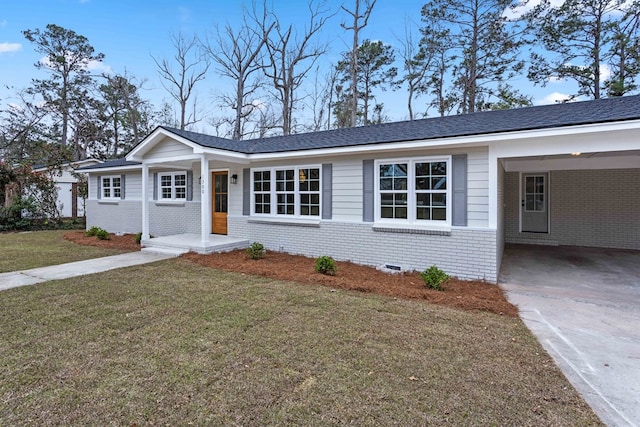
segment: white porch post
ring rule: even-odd
[[[497,195],[498,187],[498,155],[495,148],[489,145],[488,150],[488,227],[497,230],[498,226],[498,193]]]
[[[146,163],[142,162],[142,195],[141,199],[142,203],[142,239],[147,241],[150,237],[149,224],[148,192],[149,167]]]
[[[208,165],[208,161],[204,152],[201,156],[201,184],[200,188],[201,194],[201,241],[203,245],[206,245],[209,241],[211,226],[211,217],[212,213],[211,202],[210,177]]]

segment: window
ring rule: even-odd
[[[186,200],[187,188],[187,176],[186,172],[172,172],[168,173],[160,173],[158,176],[159,184],[158,182],[159,192],[159,198],[162,200]]]
[[[252,182],[253,214],[259,215],[320,217],[320,167],[292,167],[290,168],[276,168],[252,170]]]
[[[270,192],[271,188],[270,184],[271,172],[267,170],[265,171],[255,171],[253,174],[253,185],[255,201],[254,208],[256,214],[270,214],[271,196]]]
[[[380,161],[377,165],[377,219],[381,221],[391,221],[421,224],[450,224],[450,208],[447,202],[449,198],[448,171],[450,162],[449,158],[430,158],[402,161]]]
[[[106,199],[120,199],[122,193],[121,180],[121,176],[105,176],[101,178],[101,198]]]
[[[545,211],[544,190],[544,176],[525,176],[525,212],[541,212]]]

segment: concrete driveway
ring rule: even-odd
[[[520,308],[520,316],[553,358],[569,380],[604,422],[610,426],[640,426],[640,252],[576,247],[558,247],[523,245],[508,245],[504,254],[499,282],[511,302]]]

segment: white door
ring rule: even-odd
[[[528,173],[522,175],[522,187],[521,216],[522,232],[548,233],[548,209],[549,205],[548,200],[548,173]]]

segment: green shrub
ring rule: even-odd
[[[450,276],[433,264],[432,266],[420,273],[420,276],[427,286],[432,289],[439,290],[443,290],[442,285],[450,280]]]
[[[246,252],[248,258],[255,260],[264,258],[265,250],[264,246],[258,242],[254,242],[247,248]]]
[[[334,276],[337,272],[337,268],[335,262],[333,258],[329,256],[321,256],[315,260],[315,271],[322,274]]]
[[[108,232],[107,231],[103,229],[99,229],[95,234],[96,238],[100,240],[110,240],[110,236]]]
[[[141,243],[142,236],[142,232],[138,232],[134,237],[134,240],[136,244],[140,245]]]
[[[96,236],[99,231],[102,230],[101,228],[96,226],[92,226],[84,233],[86,237],[95,236]]]

